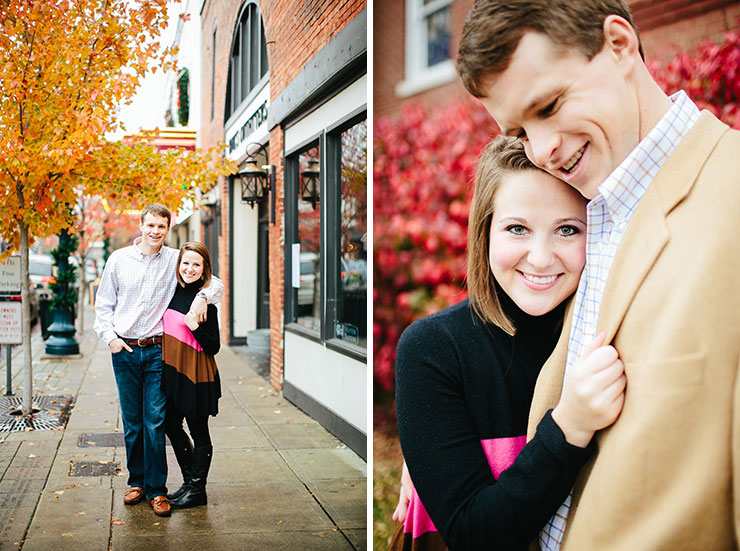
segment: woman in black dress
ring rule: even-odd
[[[183,485],[175,492],[167,496],[173,508],[188,508],[207,504],[206,483],[213,450],[208,427],[208,418],[218,414],[218,400],[221,396],[220,381],[214,355],[219,351],[220,343],[217,310],[215,305],[208,305],[207,320],[199,325],[197,319],[189,310],[192,301],[210,281],[212,273],[210,256],[205,246],[197,242],[187,242],[181,247],[177,267],[178,286],[163,318],[163,385],[167,398],[165,429],[172,445],[183,476]],[[183,428],[183,420],[186,420],[193,442]]]
[[[531,165],[518,141],[499,136],[485,148],[479,161],[469,224],[468,255],[468,300],[410,324],[402,336],[397,349],[397,414],[400,440],[413,487],[408,484],[394,519],[406,518],[393,537],[391,550],[440,550],[525,549],[567,496],[579,470],[593,452],[593,432],[614,422],[622,408],[625,377],[615,349],[602,345],[603,335],[596,338],[589,353],[569,371],[559,405],[542,419],[532,440],[526,443],[528,414],[538,373],[558,340],[567,300],[576,290],[585,259],[586,201],[569,186]]]

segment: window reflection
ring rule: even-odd
[[[298,156],[299,181],[297,202],[298,208],[298,238],[300,245],[299,263],[300,275],[300,286],[297,293],[297,321],[300,325],[316,332],[320,332],[321,298],[320,292],[321,286],[320,254],[321,250],[321,232],[320,209],[318,204],[319,196],[313,197],[314,201],[309,201],[304,192],[311,178],[318,178],[318,174],[311,174],[321,171],[317,161],[319,157],[319,146],[314,146]]]
[[[367,121],[364,120],[341,133],[341,194],[340,217],[341,222],[340,249],[340,274],[341,308],[335,336],[363,347],[367,347],[367,152]]]

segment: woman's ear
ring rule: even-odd
[[[603,29],[604,43],[603,48],[609,51],[613,57],[616,64],[623,68],[625,76],[629,75],[632,71],[636,62],[636,58],[640,56],[639,49],[639,40],[635,31],[631,24],[621,16],[615,15],[610,15],[605,18],[603,25]]]

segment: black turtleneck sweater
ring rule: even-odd
[[[513,458],[514,453],[499,451],[516,440],[521,447],[527,429],[528,415],[538,374],[556,344],[562,323],[563,305],[544,316],[533,317],[526,314],[501,292],[504,309],[518,328],[514,337],[510,336],[497,327],[483,322],[474,312],[468,300],[411,324],[402,335],[397,350],[397,416],[402,449],[412,480],[426,511],[449,548],[454,551],[493,549],[524,549],[567,497],[579,470],[594,450],[594,443],[584,449],[571,446],[549,414],[539,424],[536,435],[519,453],[511,466],[495,478],[482,447]]]
[[[179,284],[163,317],[163,342],[162,349],[164,365],[162,379],[162,386],[168,397],[168,403],[177,406],[187,418],[207,417],[218,413],[218,401],[221,395],[220,378],[214,356],[220,349],[218,314],[216,306],[210,303],[207,308],[207,320],[192,331],[187,327],[184,319],[202,283],[199,281],[183,286]]]
[[[210,304],[207,307],[207,317],[206,321],[198,326],[192,333],[207,355],[215,355],[220,351],[220,341],[217,306]],[[200,279],[192,283],[182,285],[178,283],[174,294],[168,308],[184,315],[189,311],[190,307],[196,296],[198,291],[202,288],[203,283]]]

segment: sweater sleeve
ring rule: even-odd
[[[206,321],[200,325],[196,330],[192,331],[193,335],[205,352],[210,355],[216,355],[220,349],[220,339],[217,307],[209,303]]]
[[[466,401],[458,355],[451,335],[436,325],[417,322],[404,332],[397,349],[397,413],[401,445],[413,483],[430,517],[452,551],[490,549],[524,549],[567,497],[580,468],[594,451],[595,443],[584,449],[570,446],[548,412],[542,420],[534,437],[519,454],[513,464],[496,480],[492,474]]]

